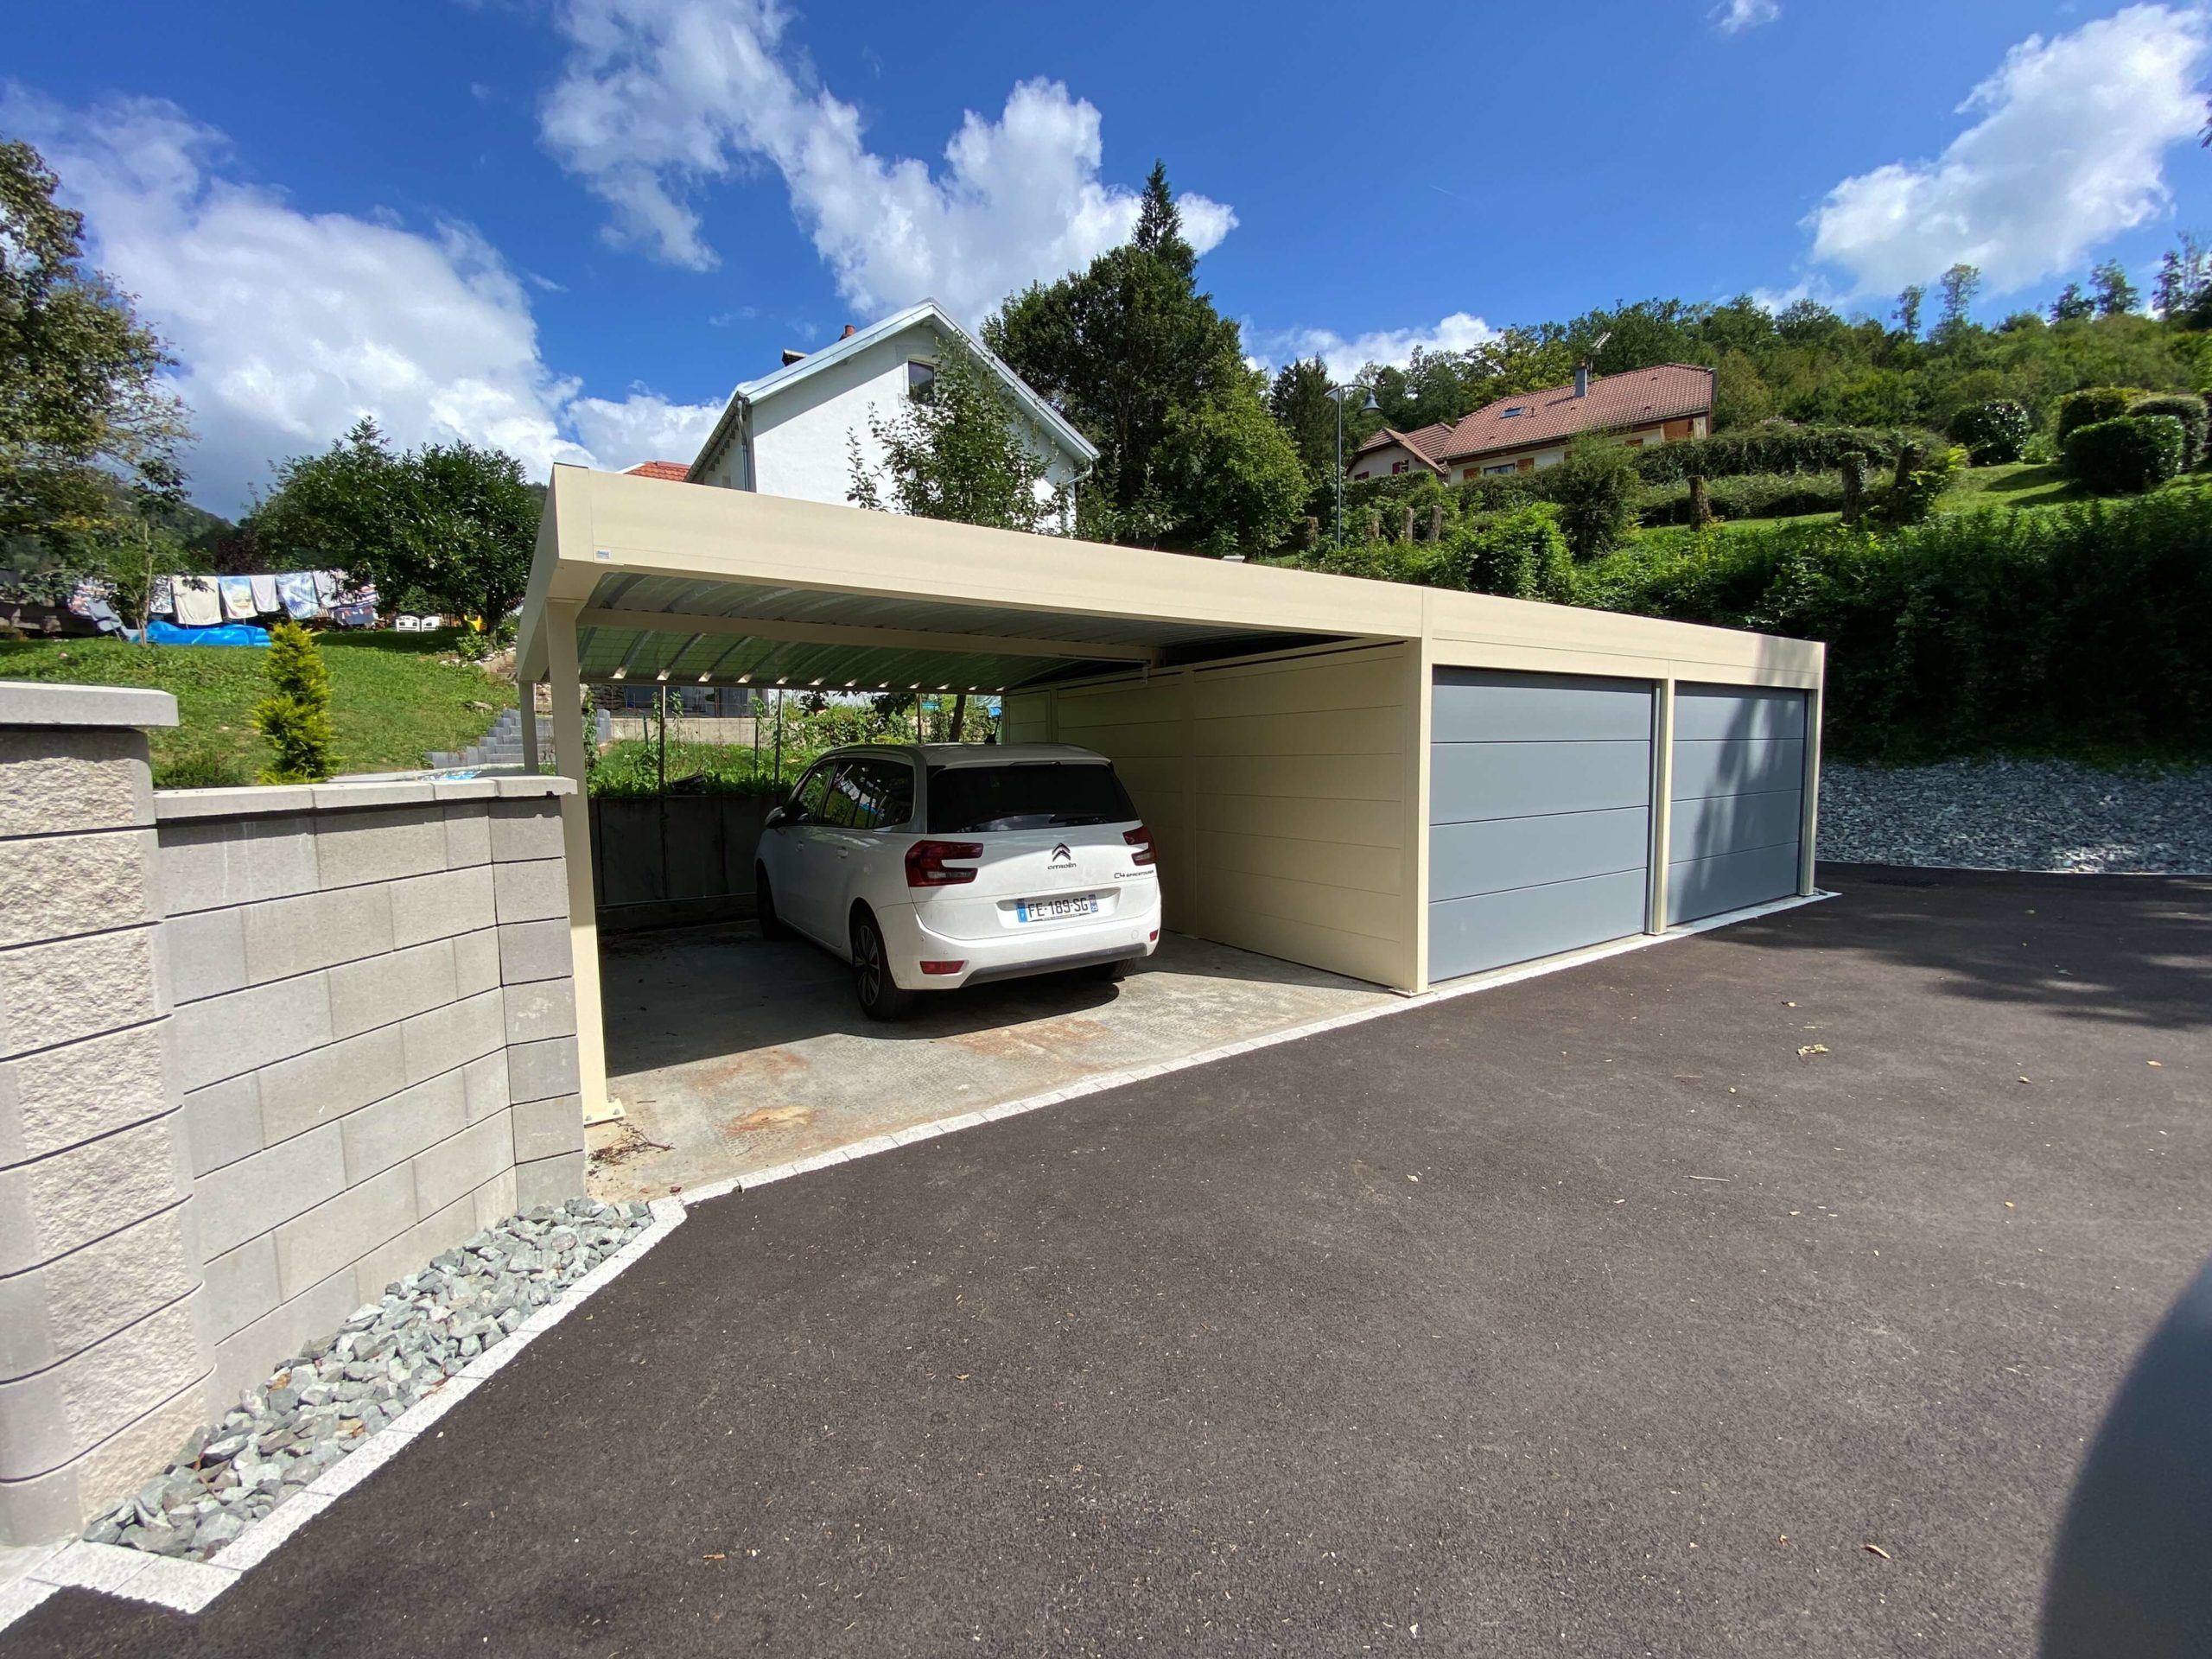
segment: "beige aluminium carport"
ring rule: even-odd
[[[1007,741],[1076,741],[1113,757],[1159,841],[1166,924],[1177,930],[1414,993],[1431,982],[1433,917],[1460,914],[1431,894],[1432,850],[1448,847],[1431,805],[1440,754],[1453,762],[1452,789],[1492,778],[1503,792],[1537,760],[1567,796],[1611,767],[1648,769],[1637,803],[1563,799],[1514,855],[1608,824],[1637,842],[1637,867],[1604,878],[1635,886],[1635,916],[1619,932],[1662,931],[1688,912],[1685,876],[1744,857],[1717,840],[1710,860],[1669,849],[1676,817],[1708,840],[1732,821],[1788,813],[1787,838],[1769,828],[1758,856],[1793,866],[1770,893],[1811,893],[1823,648],[1817,644],[1643,618],[997,531],[564,466],[555,468],[528,589],[517,661],[526,682],[550,681],[556,764],[580,789],[563,804],[582,1085],[588,1114],[605,1101],[580,685],[610,680],[832,690],[1002,690]],[[1580,748],[1562,748],[1538,728],[1579,698],[1598,709],[1608,687],[1634,690],[1625,718],[1647,723],[1634,742],[1593,725]],[[1724,781],[1676,806],[1675,769],[1789,768],[1786,792],[1769,779],[1738,800]],[[1536,872],[1509,896],[1520,915],[1597,887]],[[1790,699],[1796,737],[1774,738],[1759,697]],[[537,753],[531,699],[524,697],[525,753]]]

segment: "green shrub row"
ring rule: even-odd
[[[1843,758],[1910,761],[2007,747],[2201,756],[2212,751],[2212,489],[2190,483],[2156,493],[2036,512],[1955,514],[1885,534],[1829,525],[1747,526],[1670,543],[1637,544],[1571,573],[1572,598],[1583,605],[1822,640],[1827,644],[1827,743]]]
[[[1639,470],[1646,483],[1664,484],[1701,475],[1710,480],[1758,474],[1831,471],[1840,467],[1847,454],[1857,452],[1868,457],[1869,470],[1894,463],[1901,448],[1911,444],[1925,453],[1941,448],[1943,441],[1934,434],[1905,429],[1878,429],[1842,426],[1797,426],[1774,422],[1708,437],[1645,447],[1636,454]]]

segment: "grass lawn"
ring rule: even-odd
[[[143,646],[106,639],[0,642],[0,678],[154,688],[171,692],[177,698],[181,725],[150,734],[156,784],[174,788],[250,783],[270,757],[268,746],[251,724],[252,706],[265,694],[264,652],[247,647]],[[340,773],[416,768],[430,750],[456,749],[480,737],[514,695],[512,688],[476,665],[452,658],[452,633],[333,632],[316,636],[332,683],[332,709]]]
[[[1966,469],[1937,501],[1934,512],[1938,515],[1999,508],[2023,511],[2049,510],[2091,498],[2063,477],[2056,465],[2024,462]],[[1738,519],[1723,522],[1720,530],[1836,524],[1840,514],[1834,511],[1800,515]],[[1640,531],[1638,540],[1647,545],[1667,546],[1693,538],[1696,533],[1686,525],[1653,527]]]

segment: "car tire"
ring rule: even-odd
[[[852,961],[855,996],[865,1016],[876,1020],[894,1020],[912,1012],[917,994],[898,986],[891,972],[881,933],[874,915],[863,907],[855,914],[851,930]]]
[[[777,910],[771,885],[764,867],[756,866],[756,908],[759,928],[763,939],[783,940],[791,937],[791,930],[781,918]]]
[[[1083,977],[1097,982],[1111,983],[1123,980],[1130,970],[1132,964],[1127,958],[1100,963],[1095,963],[1078,970]]]

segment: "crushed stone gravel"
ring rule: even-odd
[[[2033,872],[2212,874],[2212,768],[2120,773],[2056,760],[1981,759],[1904,769],[1823,764],[1819,811],[1819,858],[1827,861]]]
[[[388,1287],[382,1300],[358,1309],[333,1336],[310,1343],[213,1426],[194,1433],[166,1471],[99,1518],[82,1535],[86,1540],[190,1560],[206,1560],[337,1463],[479,1354],[511,1335],[530,1313],[554,1300],[648,1224],[649,1206],[573,1198],[508,1218]]]

